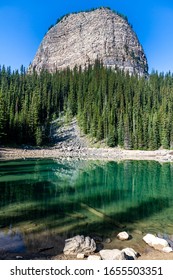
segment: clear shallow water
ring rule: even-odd
[[[173,235],[173,164],[169,163],[159,164],[161,163],[150,161],[139,161],[109,162],[70,160],[54,160],[50,159],[42,160],[31,160],[0,161],[0,249],[10,252],[15,252],[38,251],[43,248],[55,247],[56,243],[55,254],[62,250],[65,238],[79,234],[99,235],[107,237],[115,236],[121,230],[118,226],[123,227],[134,236],[136,231]]]

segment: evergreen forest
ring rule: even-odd
[[[39,75],[35,72],[28,74],[22,66],[20,71],[11,71],[10,67],[6,68],[3,65],[0,69],[0,145],[20,145],[24,144],[41,146],[51,144],[50,125],[51,121],[63,114],[69,120],[75,116],[82,131],[97,141],[104,141],[107,146],[113,147],[118,146],[128,149],[144,149],[173,148],[173,74],[153,72],[148,78],[144,77],[132,76],[119,70],[106,69],[98,60],[93,66],[89,65],[85,70],[75,68],[72,70],[68,69],[51,74],[46,71],[42,71]]]

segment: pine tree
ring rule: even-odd
[[[5,115],[6,115],[5,110],[4,97],[1,92],[0,90],[0,144],[2,140],[3,143],[3,140],[6,134],[5,127],[6,122]]]

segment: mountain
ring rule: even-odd
[[[105,67],[117,68],[133,74],[137,74],[140,76],[147,75],[148,71],[148,66],[146,57],[142,47],[135,33],[125,17],[107,8],[99,8],[89,12],[82,12],[66,15],[54,26],[49,30],[43,39],[39,47],[35,57],[32,63],[29,67],[29,71],[32,72],[34,68],[39,73],[42,69],[46,69],[50,72],[54,72],[68,67],[72,69],[77,65],[83,68],[89,64],[94,64],[95,60],[100,60]]]

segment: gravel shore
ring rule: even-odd
[[[153,151],[133,150],[125,150],[117,147],[115,148],[102,147],[102,143],[99,148],[96,147],[97,143],[96,144],[90,141],[86,136],[81,133],[75,118],[70,123],[66,124],[57,120],[52,123],[51,131],[52,137],[52,146],[43,148],[38,147],[24,146],[18,148],[14,148],[4,147],[0,146],[0,160],[9,159],[7,160],[14,159],[41,158],[74,158],[88,159],[105,160],[113,160],[117,161],[126,160],[153,160],[161,162],[173,162],[173,150],[166,150],[162,149]]]
[[[55,146],[51,148],[27,148],[29,147],[21,148],[16,148],[0,147],[0,160],[24,159],[31,158],[69,158],[67,157],[75,158],[79,158],[89,160],[89,159],[102,160],[113,160],[117,161],[126,160],[152,160],[162,162],[173,162],[173,151],[167,150],[146,151],[134,150],[125,150],[118,148],[80,148],[77,150],[72,148],[66,149],[59,149]]]

